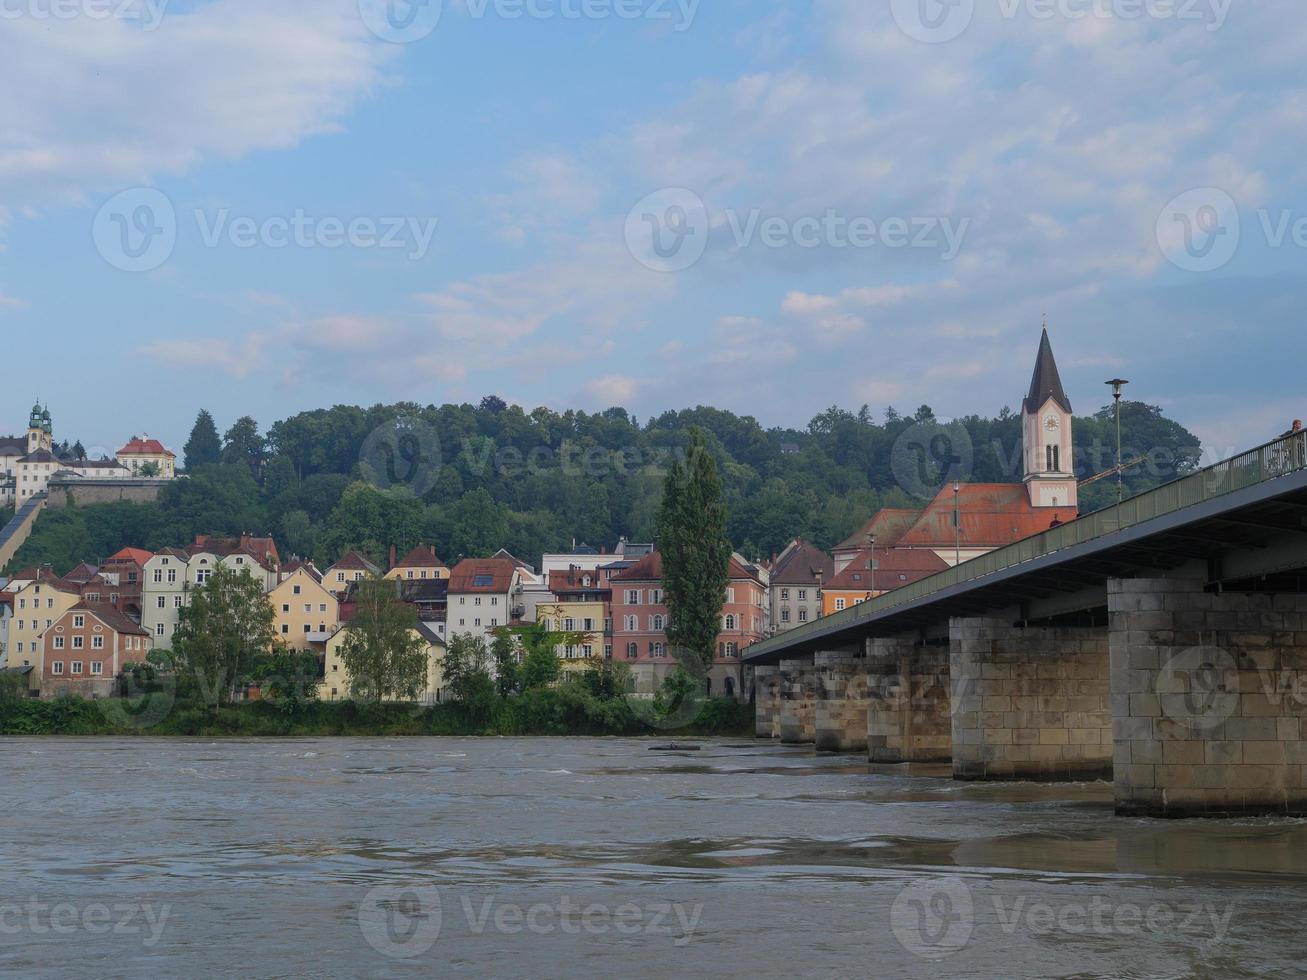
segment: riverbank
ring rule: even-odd
[[[259,701],[216,708],[175,700],[164,691],[133,700],[109,699],[91,701],[72,697],[46,701],[25,700],[0,706],[0,736],[60,735],[65,736],[191,736],[214,737],[409,736],[631,736],[659,733],[672,735],[753,737],[754,723],[753,707],[724,699],[706,700],[676,717],[657,716],[650,702],[624,699],[602,700],[567,688],[530,692],[498,701],[473,714],[460,703],[429,706],[351,702],[315,702],[291,706]]]

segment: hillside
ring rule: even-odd
[[[133,544],[152,549],[187,543],[198,533],[272,532],[284,554],[311,555],[324,565],[352,547],[383,563],[392,544],[403,554],[421,540],[432,544],[446,561],[505,548],[529,561],[580,542],[611,547],[619,537],[652,540],[666,464],[684,447],[691,426],[704,430],[720,462],[730,513],[730,534],[736,547],[751,558],[773,554],[798,535],[829,549],[880,507],[911,505],[955,475],[979,482],[1017,482],[1021,477],[1020,419],[1007,408],[993,418],[974,416],[940,427],[927,406],[907,417],[889,409],[877,420],[866,407],[855,413],[832,407],[801,429],[765,429],[753,418],[703,406],[639,421],[619,407],[595,414],[537,409],[529,413],[490,396],[479,405],[338,407],[299,414],[274,424],[262,435],[253,419],[241,419],[219,441],[211,425],[188,443],[186,464],[190,477],[166,488],[157,505],[118,504],[46,512],[13,567],[51,562],[59,572]],[[1127,476],[1128,493],[1136,493],[1194,469],[1200,457],[1199,439],[1151,405],[1126,402],[1122,419],[1126,459],[1148,453],[1151,460]],[[1075,421],[1076,473],[1082,479],[1113,465],[1116,433],[1110,409]],[[1086,488],[1081,508],[1087,512],[1116,499],[1114,480]]]

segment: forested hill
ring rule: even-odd
[[[52,562],[61,573],[82,560],[98,560],[129,544],[153,549],[187,544],[197,533],[273,532],[284,554],[312,555],[324,566],[348,548],[359,548],[381,563],[393,543],[402,554],[420,541],[431,543],[447,561],[506,548],[534,564],[545,551],[567,550],[573,542],[612,547],[619,536],[651,541],[666,466],[685,444],[691,426],[704,430],[718,458],[728,501],[732,541],[748,557],[766,557],[800,534],[825,548],[840,542],[880,506],[911,506],[955,477],[980,482],[1015,482],[1021,479],[1020,418],[1006,408],[995,418],[972,417],[941,426],[927,406],[907,417],[889,409],[881,416],[832,408],[801,430],[765,429],[754,419],[703,406],[639,421],[620,408],[594,414],[537,409],[529,413],[490,396],[479,405],[338,407],[299,414],[261,432],[255,420],[243,417],[220,438],[209,414],[202,412],[185,450],[189,478],[168,487],[155,505],[118,504],[46,513],[12,567]],[[1198,439],[1150,405],[1126,402],[1123,417],[1124,457],[1150,456],[1126,476],[1131,494],[1193,470],[1201,457]],[[1076,472],[1083,479],[1115,464],[1115,425],[1110,409],[1075,421]],[[1114,480],[1085,488],[1084,511],[1116,499]]]

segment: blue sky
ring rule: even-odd
[[[413,11],[424,36],[394,44],[407,0],[345,0],[111,0],[129,16],[99,16],[99,0],[74,0],[73,16],[51,17],[48,0],[12,0],[0,23],[0,324],[9,356],[40,367],[0,394],[0,430],[19,430],[35,396],[51,404],[58,434],[111,449],[144,430],[179,448],[200,406],[226,424],[246,413],[266,424],[300,410],[340,403],[475,401],[492,392],[529,407],[628,408],[639,416],[705,402],[796,427],[827,406],[932,406],[941,417],[1016,407],[1025,389],[1045,313],[1074,407],[1085,413],[1108,401],[1103,379],[1126,375],[1133,395],[1162,405],[1218,452],[1264,440],[1305,414],[1300,316],[1307,229],[1303,174],[1307,24],[1292,1],[1155,0],[1141,17],[1126,0],[751,0],[454,0]]]

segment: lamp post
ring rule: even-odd
[[[954,499],[955,552],[955,567],[961,564],[960,557],[960,509],[959,505],[961,486],[960,482],[955,482],[953,487]]]
[[[870,579],[870,591],[872,600],[876,598],[875,578],[876,574],[876,560],[875,553],[876,535],[873,533],[868,535],[868,539],[870,551],[870,561],[869,565]]]
[[[1113,388],[1116,422],[1117,462],[1118,505],[1123,501],[1123,469],[1121,429],[1121,405],[1123,388],[1131,382],[1127,380],[1118,378],[1105,383]]]

